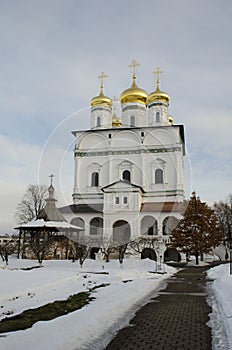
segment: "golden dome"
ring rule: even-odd
[[[91,103],[91,107],[99,106],[103,106],[111,108],[112,106],[112,100],[108,97],[104,95],[102,91],[101,91],[99,95],[93,98],[92,97]]]
[[[104,80],[107,76],[102,72],[98,78],[99,78],[101,82],[100,89],[100,94],[97,96],[93,98],[92,97],[91,103],[91,107],[99,106],[103,106],[107,107],[112,108],[112,101],[109,97],[105,96],[103,91],[104,87]]]
[[[160,90],[159,86],[157,86],[156,91],[153,92],[148,95],[147,100],[147,105],[151,104],[153,102],[159,101],[163,102],[167,104],[169,104],[170,98],[168,94],[167,93]]]
[[[112,120],[112,127],[121,127],[122,126],[122,122],[121,119],[117,118],[117,117],[114,113]]]
[[[170,98],[168,94],[167,93],[160,90],[160,74],[164,73],[159,69],[161,68],[157,67],[156,71],[152,72],[157,76],[156,82],[157,86],[156,90],[148,95],[147,100],[147,105],[152,104],[150,103],[158,101],[163,102],[169,105]]]
[[[144,90],[139,88],[136,83],[136,75],[133,75],[133,81],[132,86],[121,93],[120,100],[121,104],[128,103],[141,103],[146,104],[147,98],[148,93]]]

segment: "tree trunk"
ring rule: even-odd
[[[196,265],[199,265],[199,253],[197,250],[195,254],[196,260]]]

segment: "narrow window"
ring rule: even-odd
[[[116,197],[115,199],[115,203],[118,204],[119,204],[119,197]]]
[[[111,139],[111,134],[108,134],[108,138]]]
[[[126,170],[125,170],[122,175],[123,180],[128,181],[126,182],[131,182],[131,175],[130,171]]]
[[[94,187],[98,187],[99,185],[99,174],[98,172],[94,172],[92,173],[91,182],[91,186]]]
[[[155,174],[155,183],[158,184],[162,184],[163,182],[163,170],[161,169],[156,169]]]
[[[160,122],[160,112],[156,112],[156,122]]]
[[[136,117],[132,116],[130,118],[130,125],[131,127],[135,127],[135,118]]]
[[[101,119],[98,115],[97,120],[97,127],[100,127],[101,125]]]
[[[127,205],[128,201],[127,196],[126,198],[125,196],[123,200],[125,205],[126,203]]]
[[[144,137],[144,132],[141,132],[141,137]]]

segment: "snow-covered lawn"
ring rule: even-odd
[[[229,264],[224,264],[208,270],[208,277],[215,280],[210,284],[209,288],[209,292],[210,296],[208,301],[212,308],[212,313],[210,316],[210,320],[209,324],[212,328],[213,340],[213,350],[221,350],[232,349],[232,275],[230,275]]]
[[[165,266],[167,274],[155,274],[156,266],[155,261],[135,259],[125,259],[122,268],[116,259],[108,263],[101,261],[86,260],[81,269],[78,262],[64,261],[44,261],[44,267],[30,270],[21,270],[22,267],[38,266],[37,261],[10,259],[9,268],[5,269],[3,263],[0,263],[0,320],[8,314],[17,314],[27,309],[37,307],[56,300],[65,299],[69,296],[107,282],[111,285],[95,290],[92,294],[96,299],[81,309],[69,314],[50,321],[44,321],[36,323],[30,329],[5,334],[1,336],[0,345],[0,350],[21,350],[25,349],[42,350],[66,350],[103,349],[119,328],[125,326],[138,308],[149,299],[152,292],[160,287],[163,280],[175,272],[174,268]]]

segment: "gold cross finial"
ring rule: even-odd
[[[56,175],[52,174],[48,176],[51,178],[51,187],[52,185],[53,179],[55,176]]]
[[[98,76],[98,79],[100,79],[100,90],[101,88],[100,93],[103,93],[104,84],[104,80],[107,76],[104,72],[100,72],[102,73]]]
[[[157,76],[156,83],[157,83],[157,87],[159,87],[160,81],[160,74],[164,73],[163,72],[158,66],[157,69],[152,73],[155,74]]]
[[[113,96],[113,106],[114,114],[116,114],[116,103],[118,100],[119,99],[115,96]]]
[[[136,76],[136,67],[140,66],[140,64],[134,59],[130,62],[132,63],[128,66],[131,68],[133,68],[133,76]]]

